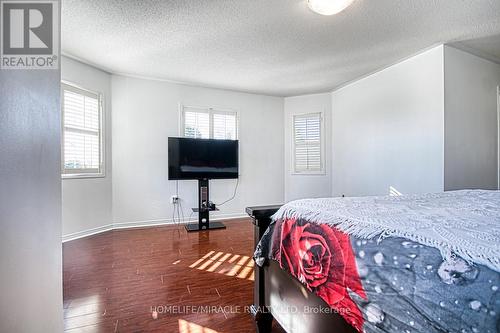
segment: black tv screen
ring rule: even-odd
[[[238,178],[238,141],[234,140],[224,140],[202,139],[182,138],[168,137],[168,159],[169,163],[168,176],[170,180],[193,179],[227,179]]]

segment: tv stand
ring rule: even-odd
[[[186,224],[185,227],[188,232],[201,231],[205,230],[220,229],[225,229],[226,227],[223,223],[219,222],[209,222],[209,215],[210,211],[218,211],[217,207],[211,208],[209,206],[209,179],[198,179],[198,208],[192,208],[193,212],[198,212],[198,223],[194,223]]]

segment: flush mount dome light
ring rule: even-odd
[[[333,15],[338,13],[342,11],[352,4],[355,0],[306,0],[309,8],[313,11],[319,14],[324,15]]]

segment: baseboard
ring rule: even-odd
[[[159,226],[166,225],[174,225],[178,223],[172,219],[160,219],[156,220],[147,220],[137,221],[123,222],[119,222],[77,232],[65,235],[62,236],[62,241],[63,243],[74,240],[87,237],[108,231],[112,230],[125,229],[129,229],[138,228]],[[222,215],[213,216],[210,221],[219,221],[235,219],[249,217],[245,214],[220,214]],[[180,223],[183,224],[197,222],[197,219],[185,219]]]
[[[62,243],[73,240],[90,236],[108,231],[113,229],[113,224],[109,224],[102,226],[98,227],[77,232],[68,234],[62,236]]]

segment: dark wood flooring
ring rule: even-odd
[[[64,243],[63,254],[64,317],[66,332],[171,332],[190,333],[255,332],[253,319],[246,309],[253,301],[253,229],[249,218],[225,222],[227,229],[187,234],[183,226],[166,226],[112,231]],[[273,331],[282,332],[277,326]]]

